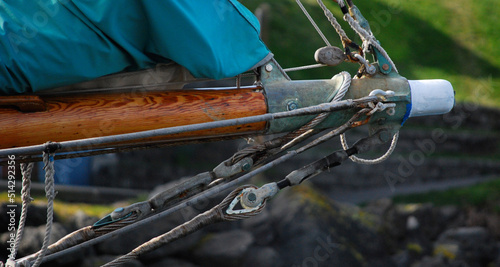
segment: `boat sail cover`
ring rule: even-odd
[[[263,64],[272,55],[259,36],[260,27],[257,18],[247,9],[236,0],[123,0],[119,1],[101,0],[88,1],[84,0],[3,0],[0,4],[0,94],[5,95],[36,92],[43,90],[90,80],[110,74],[151,68],[160,63],[176,62],[186,68],[194,77],[219,79],[234,76]]]

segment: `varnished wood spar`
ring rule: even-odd
[[[265,98],[260,87],[246,89],[169,91],[161,92],[81,94],[75,95],[39,96],[45,103],[47,110],[42,112],[25,113],[12,108],[0,108],[0,149],[41,144],[48,141],[64,141],[142,131],[168,127],[265,114],[267,110]],[[251,124],[207,130],[162,137],[139,140],[135,144],[174,139],[178,140],[240,134],[258,132],[265,129],[266,123],[260,122]]]
[[[0,96],[0,107],[9,107],[16,108],[23,112],[30,112],[45,111],[46,109],[45,103],[37,96],[27,95],[29,96],[20,95],[22,96]]]

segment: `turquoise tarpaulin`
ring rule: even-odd
[[[255,67],[271,54],[259,37],[259,23],[253,14],[238,2],[233,0],[90,0],[1,0],[0,5],[0,94],[28,93],[89,80],[113,73],[149,68],[159,63],[174,61],[185,67],[196,77],[212,78],[217,79],[234,76]]]

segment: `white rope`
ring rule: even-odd
[[[339,101],[343,99],[351,84],[352,79],[350,74],[348,72],[344,71],[343,70],[340,74],[344,76],[344,80],[341,87],[336,95],[333,99],[332,102],[334,102]]]
[[[338,22],[335,17],[322,1],[323,0],[317,0],[318,3],[324,12],[325,16],[327,17],[331,24],[339,35],[343,45],[345,41],[350,40],[340,24]],[[341,7],[345,5],[343,1],[338,1],[338,2]]]
[[[43,152],[43,158],[45,173],[45,188],[46,196],[48,201],[47,206],[47,218],[46,229],[42,247],[39,252],[35,262],[32,266],[37,267],[40,265],[47,250],[49,243],[50,236],[52,228],[53,220],[53,204],[55,196],[54,183],[54,176],[55,172],[54,165],[54,154],[52,153]]]
[[[303,5],[300,0],[296,0],[296,2],[302,11],[308,19],[317,32],[321,37],[327,46],[331,46],[331,45],[328,40],[317,25],[308,12]]]
[[[363,50],[367,50],[368,49],[368,45],[371,45],[375,47],[389,62],[395,71],[398,72],[398,71],[394,63],[385,50],[382,46],[378,43],[373,35],[373,33],[369,32],[360,26],[359,22],[353,19],[351,15],[347,13],[347,14],[344,15],[344,20],[348,22],[352,29],[359,35],[363,42]]]
[[[22,188],[21,192],[22,198],[22,208],[14,245],[13,256],[12,258],[15,259],[24,231],[25,224],[27,213],[29,203],[33,200],[30,195],[31,183],[31,175],[34,164],[35,163],[31,162],[27,164],[21,163],[20,167],[22,175]]]
[[[298,143],[306,138],[314,132],[313,128],[323,121],[331,113],[325,112],[326,113],[321,113],[316,116],[307,126],[311,128],[306,131],[289,142],[281,147],[281,151],[282,150],[286,149]],[[340,74],[344,77],[341,87],[338,91],[334,98],[332,99],[331,103],[339,101],[344,97],[349,88],[351,84],[352,79],[350,74],[343,70]]]
[[[380,163],[384,161],[389,158],[389,157],[393,152],[396,147],[398,138],[399,136],[399,131],[394,134],[390,147],[386,152],[386,153],[380,157],[375,159],[363,159],[358,157],[354,155],[349,157],[352,161],[356,163],[368,165],[372,165]],[[343,149],[345,150],[349,149],[345,136],[345,133],[344,133],[340,135],[340,139]]]

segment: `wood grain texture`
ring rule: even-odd
[[[134,132],[183,125],[230,119],[267,113],[265,98],[260,87],[245,89],[171,91],[157,92],[112,93],[48,96],[40,96],[46,105],[47,110],[42,112],[26,113],[10,108],[0,108],[0,148],[7,148],[41,144],[48,141],[64,141]],[[256,132],[263,131],[266,126],[265,122],[256,123],[208,130],[141,140],[132,144],[174,139],[179,140]]]
[[[0,108],[16,108],[23,112],[34,112],[45,111],[46,109],[45,103],[43,101],[39,96],[27,95],[21,95],[17,96],[0,96]]]

